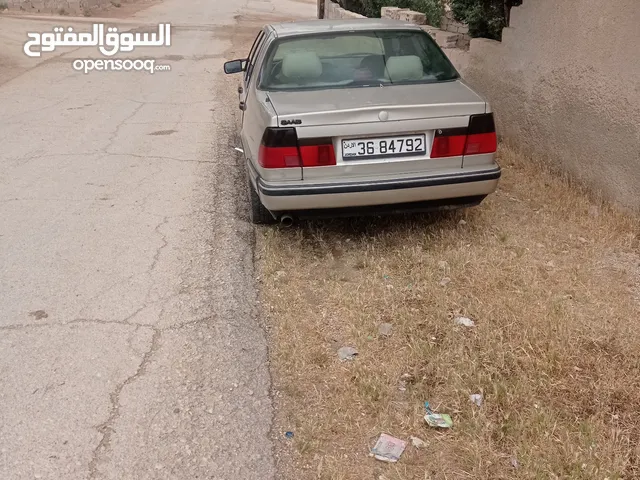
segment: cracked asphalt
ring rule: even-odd
[[[121,30],[167,22],[173,25],[172,46],[164,49],[142,48],[128,55],[137,58],[150,56],[172,66],[171,72],[145,73],[95,72],[85,75],[71,70],[72,59],[99,56],[90,47],[56,52],[36,61],[21,56],[21,37],[28,31],[48,31],[61,21],[0,17],[0,180],[0,479],[275,479],[271,431],[272,410],[266,341],[259,320],[259,308],[253,278],[253,227],[247,222],[242,164],[234,152],[238,80],[222,75],[222,62],[247,50],[259,27],[272,17],[314,17],[316,2],[284,0],[237,2],[167,0],[121,22]],[[64,25],[84,25],[100,19],[64,19]]]

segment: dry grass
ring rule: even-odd
[[[319,222],[287,230],[267,229],[258,231],[262,296],[271,343],[271,357],[277,405],[277,442],[282,478],[301,479],[541,479],[554,478],[595,479],[640,478],[640,341],[638,291],[640,275],[637,219],[593,203],[570,184],[502,147],[499,158],[505,172],[499,190],[477,209],[434,216]],[[410,434],[424,439],[429,445],[417,451],[410,443],[397,465],[384,464],[367,455],[381,431],[408,440]],[[428,428],[422,419],[425,399],[439,412],[452,414],[454,429],[442,432]],[[360,350],[356,361],[339,363],[335,349],[347,344]],[[477,320],[476,328],[457,327],[451,318],[459,313]],[[391,338],[379,338],[376,330],[382,321],[395,325]],[[484,404],[479,409],[469,401],[469,394],[483,392]],[[412,375],[404,391],[400,389],[402,374]],[[296,436],[288,441],[280,432],[293,430]]]

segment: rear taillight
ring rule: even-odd
[[[299,143],[295,128],[278,128],[270,127],[265,130],[259,150],[259,164],[264,168],[277,168],[308,167],[336,165],[335,153],[331,139],[302,139]]]
[[[302,166],[297,141],[297,136],[295,128],[267,128],[264,133],[259,151],[259,164],[264,168],[289,168]]]
[[[319,138],[315,139],[300,139],[300,149],[303,167],[325,166],[336,165],[335,152],[331,138]]]
[[[432,147],[431,158],[442,158],[469,155],[492,153],[496,152],[497,148],[497,141],[493,113],[488,114],[474,115],[470,116],[469,128],[457,128],[436,130]]]
[[[496,152],[497,148],[497,139],[493,114],[472,115],[470,119],[468,135],[465,148],[464,155],[470,155],[492,153]]]
[[[446,129],[436,130],[432,147],[431,158],[440,158],[458,156],[464,155],[463,154],[467,137],[467,128],[454,128],[452,129]]]

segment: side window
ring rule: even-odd
[[[264,31],[260,31],[253,44],[250,52],[248,57],[245,75],[245,80],[248,85],[255,65],[256,58],[261,46],[264,42]]]

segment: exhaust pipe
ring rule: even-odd
[[[280,217],[280,222],[282,226],[288,227],[292,226],[294,222],[293,218],[289,215],[284,215]]]

